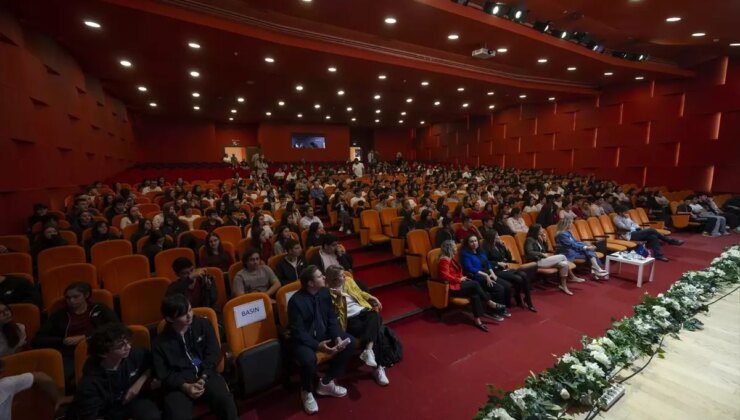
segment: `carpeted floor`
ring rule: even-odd
[[[657,294],[667,289],[683,272],[704,267],[727,246],[740,242],[740,235],[706,238],[698,234],[674,234],[687,242],[681,247],[667,246],[665,252],[673,261],[657,264],[654,282],[644,284],[642,289],[636,289],[634,268],[624,267],[622,278],[613,276],[606,282],[589,282],[571,286],[576,296],[568,296],[551,287],[533,292],[533,299],[539,313],[513,308],[513,316],[500,324],[490,321],[490,332],[486,334],[472,327],[468,315],[462,312],[448,313],[440,323],[432,310],[390,324],[403,342],[405,359],[398,365],[387,370],[391,385],[383,389],[375,384],[368,369],[355,362],[340,383],[349,389],[348,397],[340,399],[319,397],[320,412],[314,418],[400,419],[470,419],[485,400],[488,384],[511,390],[521,385],[530,371],[537,372],[553,364],[553,355],[559,355],[578,345],[582,335],[601,335],[610,325],[611,319],[630,314],[643,293]],[[294,390],[287,391],[280,387],[240,403],[241,419],[264,419],[305,418],[299,399],[297,381],[294,377]],[[428,304],[425,290],[406,282],[374,290],[384,302],[386,318]],[[388,275],[386,264],[362,272],[362,280],[372,284],[386,283],[371,277]],[[359,258],[362,262],[375,261],[380,255]]]

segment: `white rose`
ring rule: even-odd
[[[562,399],[567,400],[570,398],[570,395],[567,389],[566,388],[562,388],[560,392],[560,395]]]
[[[514,420],[505,409],[501,408],[497,408],[491,412],[492,418],[496,419],[505,420]]]
[[[610,367],[611,366],[611,362],[607,355],[605,353],[592,351],[590,354],[592,358],[606,367]]]

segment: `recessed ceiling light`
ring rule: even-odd
[[[236,114],[237,113],[237,109],[232,109],[229,111],[233,114]]]
[[[457,40],[459,39],[459,35],[455,33],[452,33],[447,36],[447,38],[450,40]]]
[[[388,77],[384,74],[380,74],[379,76],[378,74],[378,79],[380,80],[384,80]]]
[[[373,97],[373,99],[377,100],[381,99],[381,95],[379,94],[375,94]]]
[[[704,32],[695,32],[697,33],[692,33],[691,37],[702,37],[706,35],[706,33]]]
[[[402,119],[398,120],[399,125],[400,124],[402,124],[405,122],[403,121],[405,120]]]
[[[192,92],[192,96],[196,98],[200,97],[200,93],[196,92]]]
[[[729,44],[730,47],[736,47],[740,46],[740,42],[734,42]]]
[[[228,119],[229,121],[233,121],[235,119],[233,117],[229,117]]]
[[[137,87],[138,91],[142,92],[146,92],[148,91],[147,87],[146,87],[142,85]]]
[[[348,112],[350,112],[354,109],[351,107],[347,107],[346,110]]]
[[[420,122],[420,125],[424,125],[425,123],[424,119],[423,121],[422,119]]]
[[[611,76],[615,73],[611,72],[606,72],[605,71],[604,76]]]
[[[503,47],[499,48],[497,50],[498,53],[505,53],[509,50],[507,48]]]
[[[188,45],[190,48],[195,49],[199,49],[201,48],[200,44],[199,44],[195,42],[189,42]]]
[[[284,107],[285,103],[283,100],[279,100],[278,103],[278,105],[282,107],[283,105]]]
[[[492,104],[488,106],[488,109],[493,109],[496,107],[494,106],[496,105]]]
[[[314,108],[316,109],[320,109],[321,107],[321,105],[317,103],[315,105],[314,103]]]
[[[303,116],[303,114],[302,113],[298,113],[297,116],[297,118],[302,118]]]
[[[352,118],[351,119],[352,122],[356,121],[356,118],[354,117]]]
[[[198,78],[200,75],[201,74],[197,71],[193,70],[189,72],[190,76],[194,78]]]
[[[327,68],[328,71],[333,73],[336,72],[337,72],[337,68],[332,66]]]
[[[469,103],[464,103],[463,102],[462,107],[465,108],[469,107]]]
[[[644,76],[637,76],[636,75],[635,80],[644,80]]]
[[[268,56],[264,58],[264,61],[268,63],[274,63],[275,61],[276,60],[272,57]]]
[[[567,71],[576,71],[577,69],[577,67],[573,66],[571,66],[567,68]]]
[[[385,23],[391,25],[397,23],[397,19],[391,16],[384,18]]]
[[[98,22],[90,20],[86,20],[82,22],[90,28],[99,29],[101,28],[101,26]]]
[[[525,94],[520,94],[519,97],[520,99],[524,99],[528,96]]]
[[[413,102],[413,98],[409,97],[410,98],[406,98],[406,103],[411,103]]]
[[[405,116],[407,114],[406,111],[402,111],[400,114],[400,115]]]
[[[337,93],[338,96],[343,96],[345,94],[344,90],[338,90]]]
[[[266,114],[265,115],[269,117],[270,116],[273,114],[269,111],[268,111],[264,113]]]
[[[496,93],[493,91],[488,91],[487,94],[487,96],[492,96]]]
[[[541,58],[537,60],[537,62],[542,64],[543,63],[547,63],[548,61],[548,59],[546,58]]]
[[[193,109],[197,111],[198,110],[200,110],[200,106],[196,105],[192,107],[194,108]]]
[[[302,2],[308,3],[312,2],[312,0],[302,0]]]
[[[375,112],[376,114],[380,114],[382,111],[380,109],[376,109]]]
[[[380,119],[375,119],[374,121],[375,123],[379,123],[380,121]]]
[[[458,92],[462,92],[466,89],[463,87],[458,87],[457,90]]]
[[[325,118],[327,120],[331,119],[331,116],[330,115],[326,115]]]
[[[305,88],[303,86],[299,84],[300,85],[296,85],[295,88],[296,91],[301,91]]]
[[[245,102],[245,98],[241,97],[238,97],[237,100],[240,104],[241,103]]]
[[[548,101],[554,101],[557,99],[554,97],[550,97],[549,96]]]
[[[421,86],[428,86],[429,84],[429,82],[427,81],[422,81],[421,84]]]
[[[440,101],[436,101],[432,104],[435,106],[439,106],[441,103]]]
[[[666,22],[677,22],[682,20],[682,18],[680,17],[668,17],[667,19],[666,17]]]
[[[149,105],[151,107],[156,107],[158,106],[156,102],[150,102]]]
[[[129,60],[123,59],[119,61],[120,65],[124,66],[125,67],[132,67],[132,63]]]

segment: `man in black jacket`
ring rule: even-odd
[[[97,328],[88,340],[88,356],[83,369],[83,376],[80,382],[73,402],[67,414],[67,419],[106,419],[119,420],[131,418],[139,420],[157,420],[161,418],[161,413],[154,401],[141,395],[142,389],[151,376],[151,354],[145,349],[131,347],[132,332],[122,324],[114,323]]]
[[[332,265],[340,265],[347,271],[352,271],[352,259],[343,246],[339,244],[336,236],[329,234],[324,234],[319,238],[320,250],[314,254],[314,255],[308,263],[317,266],[319,270],[323,271],[328,267]]]
[[[37,306],[41,306],[41,299],[36,287],[26,279],[18,276],[8,274],[6,275],[0,275],[0,301],[7,304],[26,303],[36,304]]]
[[[302,248],[299,242],[293,239],[286,240],[285,248],[288,253],[276,265],[275,273],[280,281],[281,285],[285,285],[298,280],[300,274],[306,266],[306,264],[302,256]]]
[[[177,294],[181,294],[187,297],[192,307],[208,307],[213,309],[217,300],[217,292],[215,284],[212,277],[203,269],[195,270],[193,263],[188,258],[180,257],[173,261],[172,268],[178,278],[170,284],[165,295]]]
[[[237,407],[224,379],[216,370],[220,355],[220,348],[210,321],[201,317],[194,317],[191,305],[183,294],[172,294],[164,298],[161,308],[162,314],[167,324],[161,334],[157,336],[152,346],[154,373],[161,380],[164,393],[164,414],[167,419],[192,419],[193,404],[197,400],[205,400],[219,420],[232,420],[237,418]]]
[[[314,265],[310,265],[300,273],[301,288],[290,300],[288,306],[289,325],[293,355],[300,366],[301,386],[301,397],[304,409],[309,415],[318,411],[318,406],[313,394],[314,388],[313,383],[317,366],[317,352],[335,356],[328,362],[330,368],[319,382],[316,391],[319,395],[344,397],[348,391],[335,383],[335,379],[342,375],[351,357],[355,347],[354,339],[340,328],[329,293],[325,286],[325,275]]]

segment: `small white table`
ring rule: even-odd
[[[650,263],[650,271],[649,282],[653,281],[655,265],[655,258],[651,257],[638,260],[636,259],[629,259],[617,254],[610,254],[606,256],[606,271],[610,273],[610,263],[613,261],[619,264],[618,269],[618,273],[621,273],[621,268],[623,263],[638,266],[637,287],[641,288],[642,284],[644,267]]]

